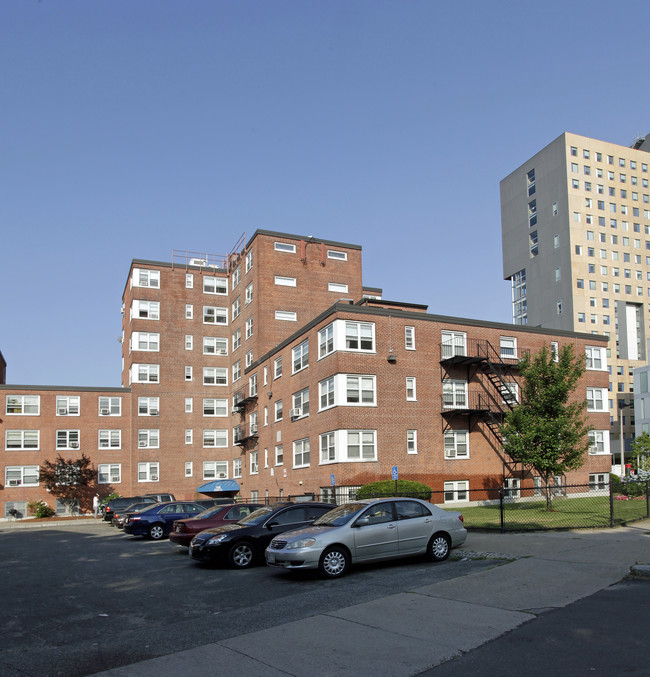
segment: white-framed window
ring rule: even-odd
[[[465,332],[449,331],[441,331],[441,344],[442,358],[446,359],[458,356],[467,356],[467,337]]]
[[[520,498],[520,478],[506,478],[504,482],[504,498]]]
[[[349,288],[347,284],[330,282],[328,285],[328,292],[341,293],[345,294],[349,293]]]
[[[138,464],[138,482],[159,482],[159,462],[143,462]]]
[[[160,316],[160,303],[157,301],[133,300],[131,308],[131,319],[142,319],[159,320]]]
[[[232,309],[231,314],[232,320],[234,320],[240,315],[241,309],[241,304],[240,297],[238,297],[233,301],[232,305]]]
[[[465,430],[447,430],[444,434],[444,455],[446,459],[469,458],[469,431]]]
[[[556,341],[551,341],[551,353],[553,360],[553,361],[558,362],[559,360],[559,343]]]
[[[117,463],[112,464],[98,464],[98,484],[117,484],[121,483],[121,464]]]
[[[245,365],[247,369],[253,362],[253,350],[250,350],[246,353],[245,358]],[[264,369],[266,370],[266,366]]]
[[[320,435],[319,441],[320,447],[320,463],[326,463],[336,461],[336,437],[334,432],[328,432]]]
[[[293,467],[296,468],[308,467],[310,464],[310,445],[309,438],[304,438],[293,442]]]
[[[512,337],[500,337],[500,354],[501,358],[516,359],[517,357],[517,343],[516,338]]]
[[[80,416],[80,396],[56,396],[56,412],[57,416]]]
[[[252,397],[257,396],[258,392],[258,377],[256,372],[249,377],[249,396]]]
[[[138,429],[138,448],[159,448],[159,429]]]
[[[449,379],[445,379],[443,382],[443,406],[446,408],[464,408],[467,404],[467,381]]]
[[[193,284],[194,278],[193,274],[187,273],[185,277],[185,286],[188,290],[193,288]]]
[[[377,460],[376,445],[376,430],[347,430],[347,460],[352,461],[373,461]]]
[[[296,245],[288,243],[280,242],[276,241],[274,244],[274,250],[276,251],[288,253],[296,253]]]
[[[276,310],[274,315],[276,320],[287,321],[297,321],[297,313],[292,311]]]
[[[417,430],[407,430],[406,439],[406,446],[408,454],[418,454],[417,443]]]
[[[335,405],[335,381],[334,376],[331,376],[319,383],[319,410],[324,410]]]
[[[203,306],[203,324],[217,324],[228,325],[228,315],[227,308],[208,306]]]
[[[186,461],[184,465],[184,476],[187,477],[192,477],[193,475],[193,462],[191,461]]]
[[[276,379],[282,376],[282,356],[278,356],[274,361],[274,379]]]
[[[228,371],[226,367],[203,367],[203,385],[214,386],[223,386],[228,385],[227,371]]]
[[[203,276],[203,292],[207,294],[217,294],[224,295],[228,293],[226,278]]]
[[[203,480],[220,479],[228,479],[228,465],[227,461],[203,461]]]
[[[256,411],[249,414],[249,434],[254,435],[258,433],[258,412]],[[268,464],[265,464],[265,468],[266,466]]]
[[[78,449],[80,445],[80,430],[56,430],[56,449]]]
[[[605,347],[586,346],[586,369],[591,370],[607,370],[606,351]]]
[[[193,336],[191,335],[186,335],[185,338],[185,350],[189,351],[193,350]]]
[[[188,319],[193,319],[193,304],[186,304],[185,309],[185,318]]]
[[[252,282],[247,285],[247,286],[245,290],[245,305],[247,305],[251,303],[253,299],[253,284]]]
[[[232,367],[232,379],[233,383],[240,379],[241,377],[241,361],[239,360],[233,364]]]
[[[130,366],[131,382],[138,383],[160,383],[160,368],[158,364],[134,364]]]
[[[319,347],[319,359],[334,352],[334,324],[330,324],[318,331]]]
[[[245,260],[245,273],[249,272],[252,268],[253,262],[253,250],[251,249],[246,253]]]
[[[6,395],[6,415],[29,415],[40,416],[40,395]]]
[[[405,326],[405,349],[410,350],[415,350],[415,326]]]
[[[292,418],[302,418],[309,415],[309,388],[305,388],[293,394],[292,398],[293,400],[293,405],[292,412],[290,412]]]
[[[283,465],[283,445],[279,444],[275,446],[275,465]]]
[[[228,398],[203,398],[203,417],[224,417],[228,416]]]
[[[203,429],[203,448],[224,448],[228,446],[228,431],[225,429]]]
[[[274,278],[274,284],[280,286],[285,286],[296,287],[297,283],[296,282],[296,277],[278,276],[277,274]]]
[[[249,474],[253,475],[254,474],[258,474],[258,451],[252,451],[250,454],[250,469]],[[251,492],[251,501],[252,499],[253,492]]]
[[[519,385],[515,382],[504,382],[500,387],[502,398],[502,403],[507,405],[514,406],[519,402]]]
[[[131,350],[136,351],[155,352],[159,352],[160,346],[160,334],[156,332],[133,332],[131,336]]]
[[[251,316],[246,320],[245,325],[245,340],[248,340],[253,334],[253,317]]]
[[[99,407],[98,410],[99,415],[104,416],[121,416],[121,397],[104,397],[99,397],[98,402]]]
[[[242,458],[238,458],[233,460],[233,478],[241,478],[242,476]]]
[[[375,327],[374,323],[345,321],[346,343],[346,350],[372,352],[374,352],[375,338]]]
[[[5,466],[5,486],[9,487],[16,486],[21,486],[26,487],[39,485],[39,465],[33,465],[31,466]]]
[[[607,397],[607,390],[604,388],[587,388],[587,411],[597,412],[598,411],[606,411]]]
[[[208,355],[228,355],[228,343],[227,338],[219,337],[203,337],[203,354]]]
[[[160,288],[160,271],[134,268],[133,271],[132,286],[141,287]]]
[[[416,384],[416,377],[406,377],[406,401],[417,401]]]
[[[609,431],[605,430],[592,430],[588,432],[589,446],[588,453],[592,455],[603,454],[610,454],[610,442]]]
[[[334,250],[327,250],[327,258],[336,260],[347,261],[348,255],[347,257],[347,252],[345,252]]]
[[[191,397],[186,397],[185,400],[185,407],[184,409],[185,413],[192,413],[193,411],[193,398]]]
[[[309,341],[307,339],[292,349],[292,354],[293,374],[309,366]]]
[[[192,381],[193,379],[193,370],[192,366],[186,366],[185,369],[185,381]]]
[[[232,337],[232,352],[235,352],[241,345],[241,329],[239,328],[233,332]]]
[[[609,473],[593,473],[589,475],[589,491],[604,491],[608,489],[609,485]]]
[[[276,422],[282,420],[283,418],[283,404],[282,400],[279,400],[274,403],[274,419]]]
[[[184,435],[185,443],[186,445],[190,445],[193,444],[193,430],[191,429],[186,429],[185,432],[185,437]]]
[[[40,450],[40,430],[5,430],[5,450],[9,451],[26,450]]]
[[[349,405],[359,405],[366,406],[376,404],[376,376],[346,375],[346,403]]]
[[[453,481],[444,483],[444,502],[447,503],[463,501],[467,501],[469,498],[469,481],[464,480],[462,481]]]
[[[121,449],[121,429],[111,429],[107,430],[98,430],[98,449]]]

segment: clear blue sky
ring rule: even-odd
[[[432,313],[511,322],[510,291],[502,276],[499,181],[564,130],[626,145],[650,130],[649,51],[647,37],[650,2],[644,1],[446,2],[414,0],[136,0],[6,0],[0,4],[1,129],[0,162],[0,348],[8,363],[9,384],[116,386],[120,383],[121,296],[132,257],[168,261],[174,248],[221,254],[230,250],[242,233],[264,228],[355,243],[363,246],[364,283],[383,288],[385,299],[426,303]]]

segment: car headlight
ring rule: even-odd
[[[227,534],[221,534],[219,535],[211,538],[207,541],[205,545],[216,545],[222,542],[228,538]]]
[[[286,549],[299,549],[309,547],[315,544],[316,539],[311,537],[307,537],[291,542],[287,544]]]

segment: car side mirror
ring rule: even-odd
[[[280,524],[276,521],[272,522],[271,522],[266,525],[267,529],[271,529],[274,527],[279,525]]]
[[[360,517],[362,518],[357,519],[353,526],[358,527],[367,526],[370,522],[369,523],[369,518],[365,517]]]

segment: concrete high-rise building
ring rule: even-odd
[[[513,323],[606,335],[609,339],[607,354],[610,373],[608,405],[612,427],[612,451],[619,452],[620,415],[628,446],[634,429],[633,400],[633,369],[648,363],[647,341],[650,325],[650,195],[648,167],[650,163],[650,134],[628,147],[568,133],[564,133],[503,179],[500,184],[504,278],[510,280],[512,288]]]

